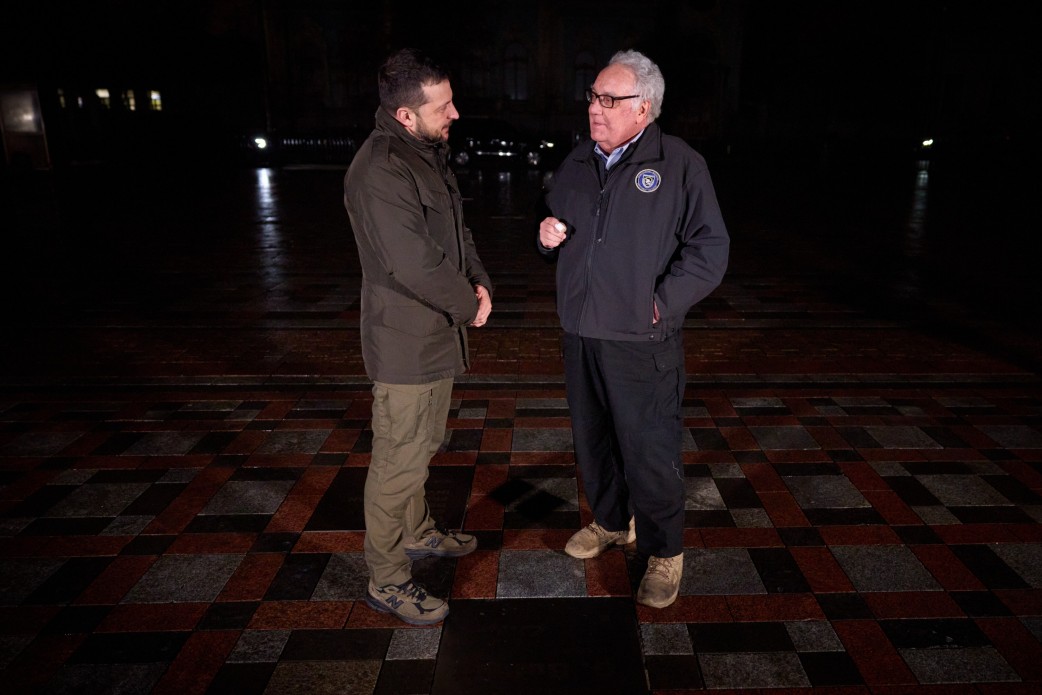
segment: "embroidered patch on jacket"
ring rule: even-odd
[[[637,174],[634,181],[636,186],[640,191],[648,193],[655,191],[661,184],[661,175],[656,171],[652,169],[644,169]]]

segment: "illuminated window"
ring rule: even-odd
[[[136,97],[133,90],[123,90],[122,95],[122,102],[125,108],[131,111],[136,111]]]
[[[152,110],[157,111],[162,111],[162,102],[160,92],[157,90],[151,90],[149,94],[150,94],[150,106]]]
[[[66,99],[65,95],[64,90],[59,88],[57,91],[57,95],[60,107],[62,108],[66,108]]]
[[[109,108],[111,104],[110,93],[108,89],[100,88],[95,90],[95,93],[99,101],[104,108]]]

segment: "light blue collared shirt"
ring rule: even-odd
[[[615,148],[610,155],[604,153],[599,144],[595,144],[595,152],[605,161],[605,170],[609,169],[616,163],[617,163],[629,146],[634,143],[642,136],[644,129],[643,129],[626,143]]]

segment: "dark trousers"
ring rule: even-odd
[[[565,333],[562,339],[568,404],[570,409],[575,454],[585,492],[597,522],[609,531],[625,530],[632,515],[635,519],[638,552],[659,557],[672,557],[682,552],[685,496],[681,456],[682,436],[681,406],[685,384],[683,340],[680,333],[662,342],[596,340]]]

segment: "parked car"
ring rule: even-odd
[[[459,167],[487,165],[506,166],[522,166],[535,169],[555,168],[567,151],[569,143],[550,137],[540,137],[525,133],[508,122],[500,119],[473,117],[463,117],[451,126],[449,138],[453,163]]]

